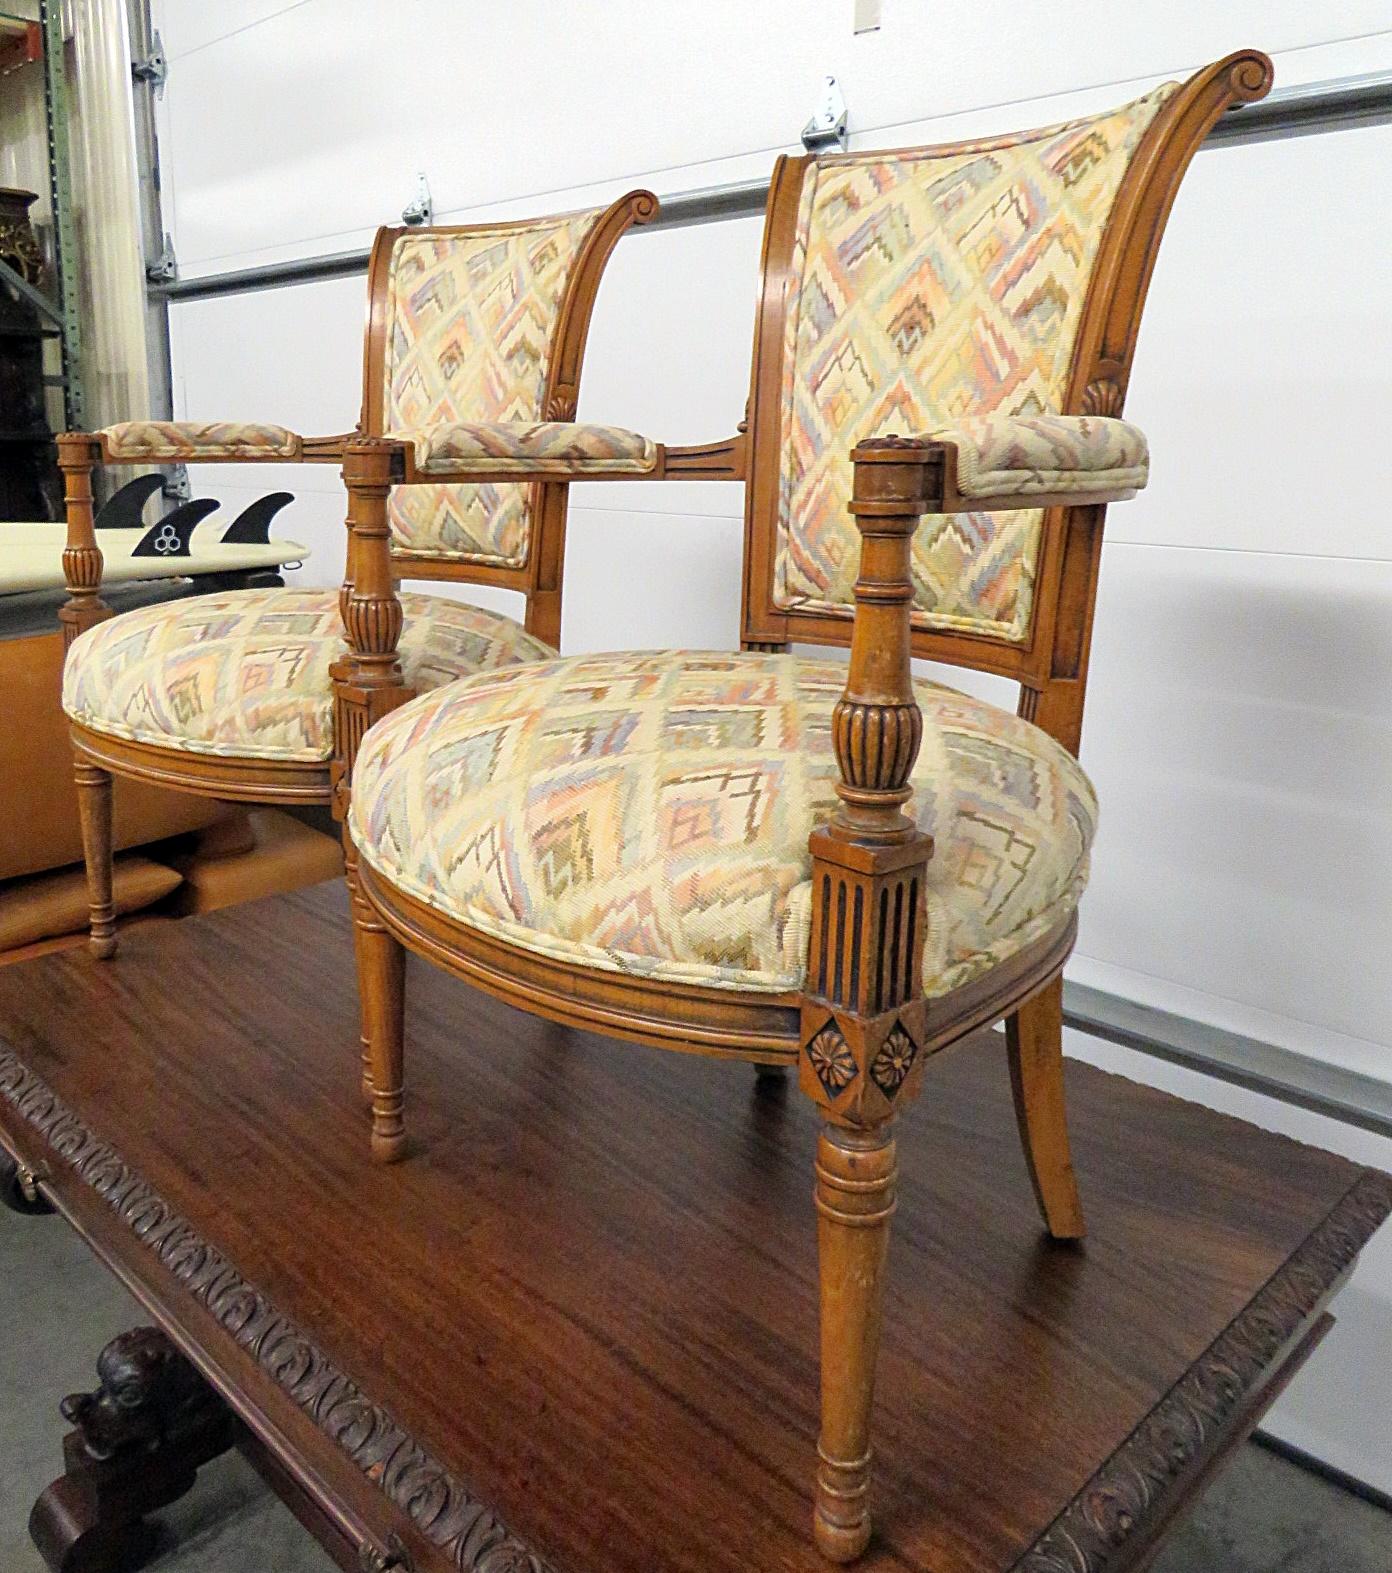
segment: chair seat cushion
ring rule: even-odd
[[[806,972],[811,900],[809,834],[835,807],[831,712],[844,687],[844,665],[780,654],[623,653],[556,660],[467,679],[405,705],[372,729],[356,762],[350,824],[362,858],[383,879],[467,927],[573,965],[705,986],[755,991],[798,990]],[[928,994],[943,994],[986,972],[1068,918],[1085,883],[1096,816],[1094,791],[1076,761],[1042,731],[1006,712],[942,686],[919,682],[925,733],[913,779],[913,812],[937,843],[928,871],[929,934],[924,981]]]
[[[333,753],[331,663],[346,652],[336,590],[275,588],[218,593],[154,605],[113,617],[82,634],[69,649],[64,672],[63,708],[71,719],[99,732],[181,750],[234,758],[323,762]],[[503,615],[441,597],[403,592],[404,628],[398,648],[406,684],[422,693],[463,676],[518,662],[545,660],[556,652]]]

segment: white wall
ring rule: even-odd
[[[1072,977],[1392,1081],[1392,546],[1387,367],[1392,356],[1392,225],[1383,196],[1392,157],[1391,125],[1200,153],[1177,205],[1151,294],[1127,410],[1153,441],[1153,484],[1108,520],[1084,758],[1102,794],[1103,824]],[[588,8],[553,0],[462,6],[455,0],[155,1],[171,66],[161,143],[168,218],[185,276],[364,245],[378,223],[394,221],[424,168],[442,220],[562,210],[645,183],[661,193],[767,174],[775,152],[794,146],[825,72],[843,81],[855,146],[895,145],[1037,124],[1117,102],[1238,46],[1259,45],[1275,56],[1279,86],[1392,68],[1392,16],[1385,1],[1151,0],[1121,8],[1057,0],[1046,9],[1004,0],[885,0],[882,31],[854,38],[851,0],[616,0]],[[754,218],[625,239],[609,268],[595,320],[580,412],[681,443],[728,435],[744,405],[761,224]],[[691,484],[578,487],[573,500],[564,636],[568,650],[675,643],[729,647],[737,637],[741,499],[736,488]],[[309,432],[347,429],[357,415],[363,282],[356,278],[176,306],[172,313],[178,409],[189,416],[278,419]],[[1276,1422],[1392,1491],[1392,1433],[1385,1361],[1350,1375],[1366,1341],[1392,1326],[1392,1253],[1384,1246],[1345,1299],[1347,1323],[1318,1359],[1346,1376],[1297,1384]],[[315,546],[307,581],[336,584],[341,572],[342,500],[333,472],[218,473],[233,501],[280,483],[301,495],[292,529]],[[1311,1139],[1362,1154],[1372,1141],[1324,1120]],[[1262,1110],[1265,1104],[1188,1077],[1185,1095]],[[1172,1076],[1131,1056],[1128,1074]]]

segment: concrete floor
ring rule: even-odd
[[[20,1217],[0,1208],[0,1466],[0,1568],[6,1573],[44,1573],[44,1565],[27,1537],[26,1520],[32,1501],[59,1470],[59,1441],[65,1427],[56,1408],[63,1394],[92,1388],[94,1356],[111,1337],[148,1319],[57,1217]],[[1171,1540],[1152,1573],[1386,1573],[1392,1565],[1392,1516],[1257,1446],[1246,1447]],[[334,1564],[235,1454],[205,1468],[194,1491],[161,1515],[167,1531],[162,1550],[147,1567],[181,1573],[331,1573]]]

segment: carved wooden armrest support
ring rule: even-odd
[[[351,770],[367,728],[414,695],[405,685],[397,649],[404,621],[392,560],[386,501],[393,485],[399,483],[405,451],[402,443],[388,439],[354,436],[346,441],[342,474],[348,494],[348,574],[339,600],[349,652],[331,665],[335,704],[334,755],[330,765],[334,815],[342,821],[346,816]]]
[[[747,463],[748,457],[746,432],[742,427],[734,436],[707,445],[664,446],[661,479],[744,480],[748,478]]]
[[[92,474],[97,465],[222,462],[257,463],[340,462],[353,434],[306,438],[277,426],[216,423],[147,421],[121,423],[93,433],[67,432],[57,439],[59,469],[64,476],[67,532],[62,561],[69,598],[58,613],[67,646],[79,634],[110,615],[110,608],[100,597],[104,561],[95,533]]]
[[[933,842],[905,812],[913,793],[910,782],[922,735],[922,716],[914,695],[910,659],[911,541],[920,518],[940,493],[946,449],[942,446],[892,438],[862,444],[854,451],[855,477],[851,509],[863,538],[846,687],[833,712],[833,742],[840,774],[837,812],[811,836],[813,900],[808,979],[802,1013],[801,1084],[834,1125],[868,1129],[886,1124],[901,1099],[913,1093],[924,1056],[925,1026],[922,973],[926,918],[926,870]]]
[[[104,561],[95,537],[92,483],[92,470],[102,459],[102,447],[97,437],[82,433],[64,433],[57,438],[58,465],[64,479],[67,531],[62,561],[69,599],[58,611],[66,649],[81,632],[110,616],[110,608],[99,596]]]

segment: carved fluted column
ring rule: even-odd
[[[391,556],[387,501],[399,463],[397,446],[383,439],[355,438],[345,448],[343,478],[348,494],[348,579],[339,596],[349,652],[331,667],[335,693],[334,810],[341,819],[345,813],[353,763],[367,728],[413,695],[405,688],[397,651],[403,620]]]
[[[801,1084],[823,1113],[816,1168],[821,1297],[822,1419],[814,1523],[818,1547],[838,1562],[857,1557],[869,1540],[870,1420],[897,1169],[892,1123],[897,1105],[914,1091],[922,1068],[925,1015],[921,974],[926,916],[924,873],[933,845],[905,813],[923,722],[913,694],[910,659],[911,540],[924,508],[931,462],[920,449],[889,440],[857,447],[852,508],[863,539],[847,685],[833,717],[833,738],[840,774],[838,811],[811,839],[813,908],[807,989],[802,1008]]]
[[[62,560],[69,600],[58,610],[66,649],[80,633],[111,615],[111,609],[100,597],[104,556],[97,545],[94,526],[92,472],[100,457],[100,446],[94,437],[80,433],[64,433],[57,438],[58,464],[64,478],[67,534]]]
[[[413,695],[404,685],[397,649],[404,620],[391,557],[387,501],[400,467],[399,448],[383,439],[355,438],[345,448],[343,476],[348,495],[347,579],[338,597],[349,651],[331,666],[335,706],[334,754],[331,764],[334,813],[342,825],[346,879],[351,903],[360,997],[361,1081],[363,1097],[373,1116],[373,1157],[389,1162],[403,1149],[402,1032],[404,953],[385,929],[361,889],[358,854],[348,829],[347,815],[353,765],[368,728]]]

